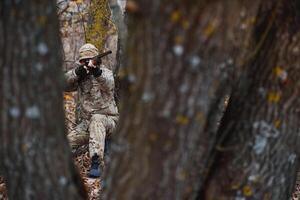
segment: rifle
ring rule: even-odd
[[[112,53],[112,52],[110,49],[109,51],[102,53],[92,58],[94,60],[95,59],[96,60],[101,59],[101,58],[106,56]]]
[[[112,52],[110,49],[109,51],[102,53],[89,59],[90,61],[90,59],[94,61],[96,61],[96,63],[101,63],[101,58],[106,56],[112,53]],[[87,66],[89,61],[88,60],[83,64],[81,65],[83,66]]]

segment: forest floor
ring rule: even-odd
[[[7,196],[6,187],[4,181],[4,180],[1,176],[0,179],[0,200],[7,200],[8,199]]]
[[[94,200],[99,199],[100,194],[101,190],[100,184],[100,180],[99,178],[95,179],[96,178],[90,178],[87,176],[90,165],[90,159],[88,154],[88,150],[87,146],[83,146],[80,151],[80,153],[76,153],[75,157],[74,158],[75,163],[78,168],[82,178],[85,186],[88,193],[88,200]]]

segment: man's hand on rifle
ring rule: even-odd
[[[99,77],[102,73],[102,71],[99,67],[95,66],[94,67],[90,67],[88,68],[90,73],[95,77]]]
[[[80,64],[75,70],[76,75],[79,76],[80,79],[84,78],[88,75],[91,74],[95,77],[99,77],[102,73],[102,71],[99,67],[101,63],[101,58],[108,55],[112,53],[113,52],[109,50],[109,51],[103,53],[96,56],[92,58],[83,59],[79,61],[80,63]]]
[[[75,70],[75,74],[81,79],[86,77],[87,76],[89,72],[86,66],[84,65],[79,65]]]
[[[87,65],[87,69],[89,73],[91,73],[94,77],[98,77],[102,74],[102,70],[100,69],[98,65],[102,64],[101,63],[101,59],[100,62],[98,60],[90,59]]]
[[[98,77],[102,74],[102,70],[97,66],[102,62],[97,60],[91,59],[83,59],[85,60],[81,60],[80,62],[81,66],[80,64],[75,70],[76,75],[80,77],[80,78],[84,78],[88,75],[90,74],[94,76],[94,77]]]

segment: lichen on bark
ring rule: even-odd
[[[107,0],[93,0],[89,9],[90,16],[89,17],[87,28],[86,32],[87,42],[93,43],[100,51],[104,48],[105,41],[109,33],[109,31],[113,25],[110,19],[110,15],[111,15],[109,7],[108,2]]]

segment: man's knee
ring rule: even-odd
[[[115,129],[116,128],[116,124],[117,118],[115,117],[108,116],[100,114],[94,114],[91,118],[90,129],[91,131],[91,127],[97,127],[101,129],[101,130],[106,132],[106,134],[110,135]]]
[[[67,136],[69,143],[72,148],[77,148],[77,147],[88,143],[88,139],[89,139],[87,132],[82,132],[84,131],[79,132],[78,130],[78,132],[74,130],[75,131],[70,132]]]
[[[91,123],[95,122],[96,123],[105,123],[106,119],[107,121],[107,116],[106,115],[98,114],[94,114],[91,118]]]
[[[76,147],[80,146],[79,142],[76,137],[75,135],[70,135],[70,133],[67,137],[69,142],[70,147],[73,148],[78,148]]]
[[[94,121],[101,121],[106,120],[107,116],[106,115],[98,114],[94,114],[93,116],[92,114],[91,120]]]

